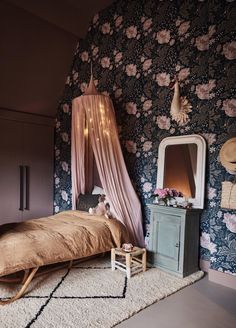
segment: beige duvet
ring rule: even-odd
[[[107,219],[102,216],[92,216],[85,212],[77,211],[65,211],[53,216],[0,226],[0,276],[10,274],[18,271],[50,264],[81,258],[108,251],[113,247],[119,247],[123,242],[127,242],[127,234],[124,225],[115,219]]]

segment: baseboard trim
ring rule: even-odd
[[[228,287],[236,290],[236,276],[218,271],[211,269],[209,269],[208,273],[208,277],[209,281],[222,285],[226,287]]]
[[[203,271],[208,273],[210,266],[210,261],[202,260],[200,260],[200,269]]]

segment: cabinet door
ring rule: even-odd
[[[37,218],[45,216],[52,215],[53,211],[53,138],[53,127],[42,125],[24,123],[23,147],[24,159],[24,163],[28,177],[28,194],[25,200],[25,208],[23,216],[24,220],[26,219]]]
[[[156,241],[157,257],[157,264],[170,270],[177,271],[179,270],[179,257],[180,235],[180,231],[181,227],[180,222],[180,218],[178,217],[168,215],[168,214],[159,213],[156,217],[157,223],[157,237]]]
[[[3,119],[0,119],[0,224],[21,221],[22,217],[22,212],[23,211],[19,210],[20,206],[20,165],[22,165],[22,142],[23,134],[22,123]]]

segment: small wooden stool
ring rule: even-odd
[[[126,272],[127,278],[131,278],[131,273],[136,273],[142,271],[146,271],[146,249],[144,248],[134,247],[132,251],[130,252],[126,252],[121,248],[112,248],[111,251],[111,264],[112,270],[113,272],[116,268],[122,271]],[[120,257],[119,261],[116,260],[116,256],[120,256]],[[141,259],[137,257],[141,256]]]

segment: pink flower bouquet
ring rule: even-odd
[[[182,193],[174,189],[168,188],[158,188],[154,190],[153,197],[157,197],[159,201],[163,201],[165,205],[168,205],[168,202],[172,199],[176,197],[182,197],[183,195]]]

